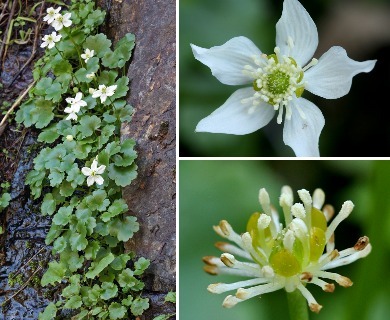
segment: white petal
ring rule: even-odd
[[[86,176],[90,176],[92,174],[92,170],[91,169],[87,167],[83,167],[81,170],[84,175]]]
[[[315,51],[318,45],[318,34],[316,26],[312,19],[304,7],[296,0],[284,0],[282,16],[276,25],[276,44],[281,50],[281,54],[284,55],[290,56],[296,60],[296,61],[301,67],[312,58]],[[293,42],[293,48],[289,48],[288,42],[290,36]]]
[[[311,102],[303,98],[292,100],[292,115],[290,120],[285,120],[283,135],[284,143],[292,148],[298,157],[319,157],[319,148],[318,146],[320,134],[325,124],[325,120],[319,108]],[[297,108],[299,108],[305,115],[305,119],[302,118]]]
[[[331,48],[320,57],[318,64],[306,71],[304,80],[307,81],[306,89],[311,92],[326,99],[337,99],[347,94],[350,90],[352,83],[352,78],[357,74],[363,72],[369,72],[375,67],[376,60],[369,60],[362,62],[355,61],[349,58],[345,50],[341,47],[336,46]]]
[[[101,103],[104,103],[105,102],[107,98],[107,94],[102,94],[100,95]]]
[[[89,186],[93,185],[94,181],[95,183],[95,178],[97,177],[93,176],[89,176],[87,179],[87,185]]]
[[[261,51],[257,48],[253,42],[245,37],[240,36],[233,38],[221,46],[216,46],[209,49],[202,48],[191,44],[192,50],[195,58],[210,68],[214,76],[222,83],[230,85],[239,85],[251,83],[253,79],[243,73],[244,66],[248,65],[255,66],[252,56],[261,56]]]
[[[96,174],[95,179],[96,184],[101,185],[104,183],[104,179],[99,175],[97,175]]]
[[[98,174],[102,174],[105,170],[106,166],[104,165],[102,165],[98,167],[95,172]]]
[[[100,90],[96,90],[92,93],[92,97],[95,98],[97,98],[101,96],[101,94],[102,94]]]
[[[255,92],[252,88],[242,88],[233,93],[224,104],[207,117],[201,120],[196,127],[196,132],[201,132],[222,133],[240,135],[251,133],[261,128],[270,122],[275,112],[273,107],[265,103],[261,103],[254,107],[251,102],[243,104],[240,100],[252,97]]]
[[[96,160],[93,160],[91,167],[91,171],[92,169],[95,173],[96,172],[98,163]]]

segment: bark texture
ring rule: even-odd
[[[176,148],[175,131],[175,83],[176,51],[175,0],[112,0],[107,28],[112,39],[117,40],[128,32],[134,33],[136,37],[136,45],[128,73],[131,83],[128,100],[135,110],[132,122],[122,126],[122,138],[130,137],[136,140],[138,155],[138,178],[128,187],[124,189],[124,196],[129,206],[131,214],[137,217],[140,224],[140,230],[130,242],[125,245],[127,249],[136,252],[137,256],[144,256],[152,261],[146,277],[146,296],[150,297],[151,307],[141,318],[150,319],[160,314],[174,312],[175,306],[171,303],[164,303],[165,294],[170,291],[175,291],[176,275],[176,228],[175,203],[176,195],[175,178]]]

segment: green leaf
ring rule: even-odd
[[[109,51],[111,46],[111,42],[107,37],[106,35],[100,33],[94,36],[89,36],[86,40],[83,46],[85,50],[87,48],[95,51],[97,57],[102,58],[105,54],[105,53]]]
[[[49,262],[49,267],[48,269],[43,276],[41,280],[41,285],[44,286],[51,284],[53,285],[57,282],[61,282],[63,277],[65,276],[66,268],[64,264],[63,263],[59,263],[56,261],[51,261],[53,262]]]
[[[114,83],[117,85],[117,88],[114,94],[111,98],[111,101],[113,101],[121,97],[122,97],[126,96],[129,89],[128,83],[129,85],[129,78],[126,76],[124,76],[120,78]],[[106,103],[107,105],[107,100]]]
[[[60,135],[57,131],[57,127],[54,125],[45,129],[39,134],[38,139],[39,142],[53,143]]]
[[[92,116],[86,116],[88,115],[84,116],[80,119],[80,125],[78,125],[78,130],[80,133],[80,137],[83,138],[91,136],[95,131],[96,130],[100,127],[101,121],[98,117],[94,115]]]
[[[83,255],[80,256],[77,252],[73,252],[68,247],[67,249],[63,251],[60,255],[60,261],[65,265],[66,265],[71,272],[75,272],[83,266],[83,263],[85,259]],[[70,238],[71,236],[72,235],[68,236]]]
[[[55,318],[57,312],[57,308],[55,304],[54,303],[50,303],[45,309],[44,312],[39,314],[38,319],[41,320],[51,320]]]
[[[65,309],[77,309],[81,307],[82,303],[81,297],[78,294],[77,296],[73,296],[65,303],[64,308]]]
[[[48,77],[43,77],[45,78],[40,79],[37,83],[32,91],[36,96],[44,96],[46,92],[46,89],[50,87],[52,85],[53,79],[52,79]]]
[[[72,214],[73,208],[73,207],[68,206],[70,207],[61,207],[58,211],[53,217],[53,222],[55,225],[59,225],[64,226],[68,224],[69,223],[71,214]]]
[[[100,84],[104,84],[108,86],[114,84],[116,77],[117,79],[118,73],[118,72],[114,70],[108,71],[104,70],[106,71],[101,72],[97,80],[98,83]],[[106,100],[112,100],[112,98],[108,99]]]
[[[137,221],[136,217],[130,216],[128,216],[123,219],[116,218],[110,222],[108,224],[109,232],[111,236],[117,237],[118,240],[121,241],[125,242],[132,238],[133,234],[139,230],[139,225]]]
[[[126,308],[122,306],[118,303],[114,302],[109,306],[109,311],[110,319],[114,320],[117,319],[122,319],[125,317],[126,313]]]
[[[11,199],[11,197],[9,193],[3,193],[0,198],[0,209],[6,208],[8,206]]]
[[[86,278],[88,278],[92,279],[96,277],[99,274],[114,260],[115,256],[111,253],[108,254],[108,255],[103,258],[98,262],[92,262],[91,266],[89,268],[87,273],[85,274]]]
[[[57,170],[58,169],[53,169],[55,170],[52,170],[48,177],[50,181],[50,186],[53,187],[60,185],[64,178],[64,173]]]
[[[62,86],[58,83],[53,83],[52,85],[47,88],[45,92],[46,94],[45,100],[51,100],[54,102],[58,102],[61,100]]]
[[[89,260],[94,259],[96,259],[97,254],[99,250],[101,247],[99,242],[97,241],[90,241],[88,244],[87,248],[85,250],[85,258]]]
[[[165,302],[177,303],[176,302],[176,292],[169,292],[166,296],[164,300],[165,300]]]
[[[121,68],[125,66],[126,62],[130,60],[131,56],[135,43],[135,38],[133,34],[127,33],[116,45],[114,51],[108,51],[104,56],[102,60],[102,64],[107,67],[111,68]]]
[[[122,254],[118,256],[114,259],[114,260],[110,265],[111,268],[118,271],[125,269],[127,263],[131,258],[129,254]]]
[[[167,314],[165,315],[160,315],[156,317],[153,318],[153,320],[168,320],[173,316],[175,315],[173,314]]]
[[[35,108],[31,109],[32,122],[35,123],[36,128],[42,129],[43,128],[47,126],[54,117],[54,115],[52,111],[53,109],[53,105],[51,101],[44,100],[43,98],[39,98],[35,100]]]
[[[72,250],[75,251],[81,251],[85,249],[87,247],[88,243],[87,238],[86,240],[85,235],[81,234],[75,232],[69,240],[71,247]]]
[[[80,289],[80,276],[81,275],[77,274],[70,277],[69,282],[70,284],[62,290],[61,296],[67,298],[77,295],[79,295]]]
[[[145,298],[143,298],[137,297],[133,302],[131,306],[131,311],[133,315],[137,316],[142,314],[143,312],[144,311],[149,308],[149,299]]]
[[[127,306],[127,307],[131,306],[131,305],[133,301],[133,297],[130,295],[125,299],[124,299],[121,301],[123,306]]]
[[[119,285],[123,288],[129,287],[130,288],[136,284],[137,283],[137,279],[133,276],[133,271],[128,268],[125,268],[118,276],[118,281]]]
[[[110,203],[109,199],[107,197],[107,193],[103,190],[97,190],[93,192],[91,196],[86,197],[86,204],[88,205],[89,209],[93,211],[97,210],[101,212],[102,211],[106,210],[106,209]]]
[[[28,100],[28,101],[22,104],[16,114],[16,115],[15,119],[17,123],[23,123],[25,127],[29,127],[35,123],[33,120],[32,111],[35,107],[33,100]]]
[[[150,264],[150,260],[146,259],[143,257],[141,257],[134,264],[135,268],[134,274],[136,275],[140,275],[144,273],[144,271],[148,268]]]
[[[50,245],[62,232],[62,226],[57,225],[53,224],[52,224],[48,233],[46,236],[45,243],[46,245]]]
[[[118,287],[113,283],[107,282],[103,282],[101,287],[103,290],[101,294],[101,298],[104,300],[108,300],[117,296],[118,291]]]
[[[66,60],[61,60],[59,61],[55,61],[53,64],[52,69],[54,74],[57,78],[57,80],[61,82],[66,81],[69,79],[71,79],[71,75],[73,71],[71,64]]]
[[[73,187],[71,183],[67,181],[63,181],[60,187],[60,194],[65,197],[73,196],[72,195],[75,189],[75,187]]]
[[[55,252],[55,253],[59,253],[65,250],[67,246],[67,242],[65,238],[61,236],[62,237],[59,237],[54,241],[53,248]]]
[[[135,150],[134,151],[135,141],[132,139],[126,139],[121,145],[121,150],[120,154],[116,154],[114,157],[115,166],[128,166],[132,164],[137,157],[137,154]]]
[[[137,176],[137,166],[134,162],[133,164],[127,167],[122,167],[111,164],[110,165],[108,169],[108,175],[110,179],[114,180],[116,184],[122,187],[124,187],[130,184],[132,180],[134,180]]]
[[[108,209],[107,212],[104,213],[99,217],[103,220],[101,221],[107,222],[111,220],[111,218],[112,218],[122,213],[124,213],[128,211],[128,207],[126,203],[123,199],[118,199],[114,201]]]

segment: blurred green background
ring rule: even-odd
[[[222,302],[227,293],[219,295],[209,293],[206,289],[209,283],[224,282],[229,283],[245,279],[231,276],[211,276],[202,271],[202,257],[209,255],[218,256],[222,253],[214,247],[214,242],[224,240],[213,232],[212,226],[218,224],[220,220],[226,219],[238,233],[244,232],[247,220],[253,212],[261,210],[258,200],[258,190],[264,186],[270,194],[271,201],[278,209],[282,213],[278,205],[281,187],[286,184],[290,185],[294,191],[294,200],[298,202],[297,190],[304,188],[312,193],[316,187],[322,188],[326,195],[326,203],[332,204],[337,213],[345,200],[352,200],[355,205],[354,211],[336,230],[336,249],[342,250],[353,246],[360,236],[367,235],[373,245],[373,249],[369,256],[346,266],[330,270],[348,277],[355,283],[351,288],[344,288],[337,285],[334,293],[325,293],[318,286],[308,284],[308,288],[323,307],[319,315],[310,312],[310,319],[355,320],[387,320],[390,313],[390,278],[388,274],[390,259],[390,199],[389,195],[390,177],[390,161],[384,161],[188,161],[180,160],[179,177],[179,304],[180,320],[230,320],[289,319],[285,292],[281,290],[245,301],[230,309],[222,308]]]
[[[224,103],[227,99],[238,87],[221,84],[211,73],[209,69],[194,58],[190,48],[190,43],[206,48],[221,45],[233,37],[242,35],[249,38],[265,53],[272,53],[275,46],[275,25],[281,16],[283,0],[179,0],[179,111],[180,156],[294,156],[292,149],[284,145],[282,137],[282,125],[276,124],[276,117],[264,128],[252,134],[240,136],[194,132],[197,123]],[[352,89],[348,95],[336,100],[328,100],[316,97],[305,91],[303,96],[316,104],[323,112],[326,122],[320,138],[320,156],[390,156],[390,132],[388,124],[388,91],[390,80],[390,0],[301,0],[302,3],[316,23],[319,34],[319,47],[315,55],[317,59],[332,46],[339,45],[345,48],[352,59],[360,61],[371,59],[379,59],[372,73],[357,75],[353,81]]]

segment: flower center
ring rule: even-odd
[[[317,60],[315,59],[304,68],[300,67],[293,58],[280,54],[280,50],[277,46],[274,50],[275,53],[270,55],[252,56],[255,66],[247,65],[244,68],[243,73],[254,79],[253,82],[253,87],[255,91],[253,97],[240,101],[244,103],[252,102],[254,108],[263,101],[273,106],[275,110],[279,110],[279,114],[277,120],[278,124],[282,122],[283,110],[284,106],[286,109],[286,118],[290,120],[292,112],[290,102],[295,97],[299,98],[303,94],[306,84],[303,80],[305,71],[312,66],[316,64]],[[252,108],[248,110],[251,112]]]
[[[278,110],[280,106],[287,106],[290,100],[292,100],[294,93],[296,97],[300,97],[304,90],[303,71],[297,64],[293,58],[280,55],[280,49],[276,47],[275,50],[275,54],[269,55],[262,55],[261,60],[256,58],[253,60],[259,68],[253,70],[252,75],[255,79],[253,85],[255,91],[257,91],[256,97],[274,106],[275,110]]]

